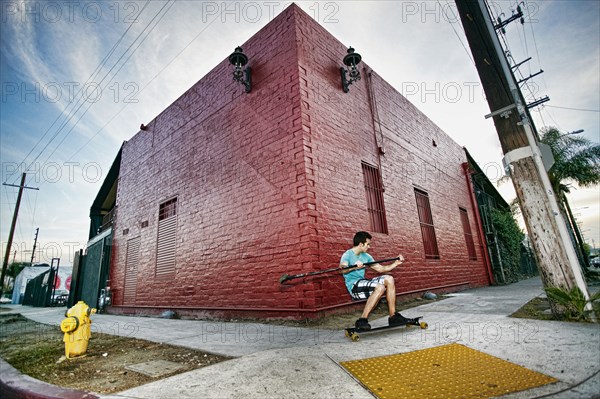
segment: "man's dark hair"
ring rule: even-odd
[[[371,239],[372,237],[368,232],[362,231],[358,231],[355,235],[353,239],[353,244],[354,246],[358,246],[359,244],[366,243],[367,239]]]

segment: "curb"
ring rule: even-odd
[[[90,392],[78,390],[74,390],[58,387],[23,374],[2,359],[0,359],[0,397],[4,399],[95,399],[99,399],[98,395]]]

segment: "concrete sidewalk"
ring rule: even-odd
[[[455,342],[556,378],[559,382],[531,390],[507,395],[502,398],[528,398],[539,397],[566,398],[600,398],[600,325],[519,319],[506,317],[531,299],[542,294],[542,283],[538,277],[507,286],[479,288],[456,294],[447,299],[403,311],[407,317],[420,316],[430,324],[428,329],[398,329],[362,336],[360,342],[352,342],[343,335],[343,325],[337,330],[295,328],[253,323],[234,323],[130,317],[99,314],[92,316],[94,331],[138,338],[193,348],[237,358],[204,368],[181,374],[102,398],[370,398],[374,397],[344,371],[338,362],[408,352]],[[16,311],[35,321],[58,325],[63,317],[64,309],[48,309],[17,307]],[[372,321],[373,326],[385,325],[386,319]]]

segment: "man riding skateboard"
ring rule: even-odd
[[[368,232],[360,231],[355,234],[353,241],[353,247],[345,252],[342,256],[340,262],[340,268],[356,265],[356,267],[342,270],[346,287],[349,293],[354,300],[360,300],[367,299],[362,315],[355,323],[356,329],[366,331],[371,329],[368,319],[369,314],[376,306],[385,293],[389,312],[388,322],[390,326],[394,326],[406,324],[409,319],[403,317],[400,313],[395,311],[395,305],[396,293],[394,279],[391,275],[383,275],[370,279],[365,279],[365,263],[374,261],[373,257],[367,253],[370,247],[372,237]],[[389,272],[401,264],[404,258],[400,254],[397,260],[388,266],[384,266],[378,263],[370,266],[379,273],[385,273]]]

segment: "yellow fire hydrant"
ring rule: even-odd
[[[90,326],[91,322],[90,315],[96,313],[96,309],[91,309],[84,301],[80,301],[65,313],[66,318],[61,323],[61,329],[64,333],[65,351],[66,358],[80,356],[86,353],[89,340],[91,336]]]

